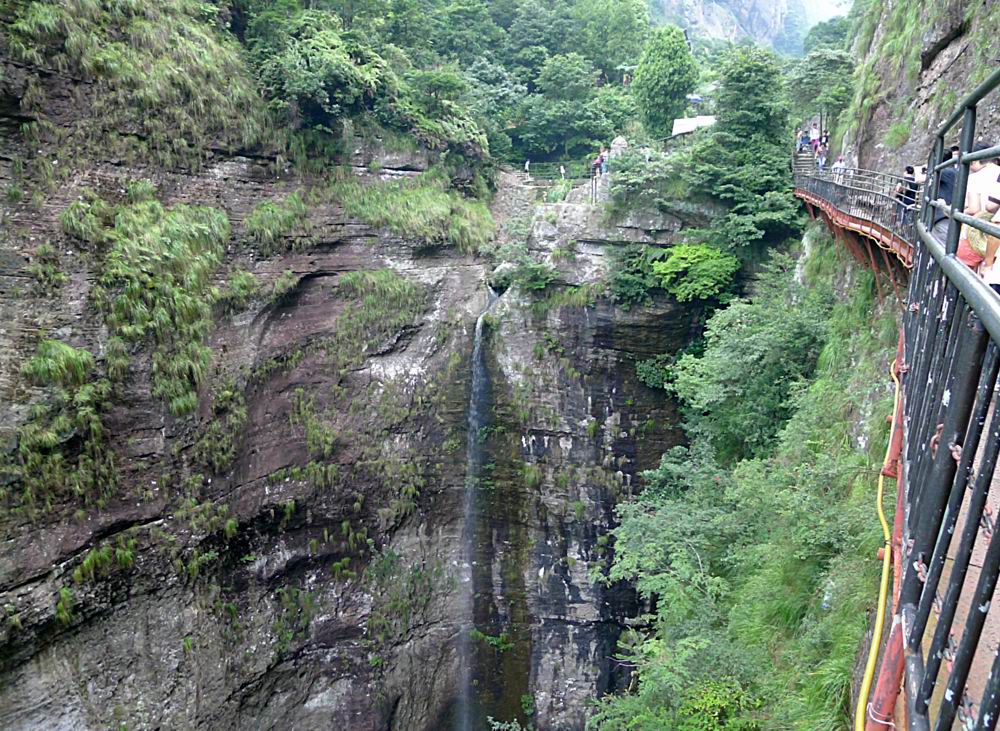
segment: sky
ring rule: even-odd
[[[819,22],[824,21],[839,15],[846,15],[851,7],[851,0],[805,0],[805,4],[807,17],[810,27]]]

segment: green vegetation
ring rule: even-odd
[[[55,616],[58,623],[64,626],[67,626],[72,623],[74,619],[73,610],[75,606],[75,602],[71,589],[64,587],[58,591],[58,597],[55,608]]]
[[[740,264],[737,257],[709,246],[690,244],[680,244],[669,249],[665,259],[652,262],[653,273],[659,278],[662,287],[682,302],[719,296],[731,286],[733,276],[738,271]]]
[[[36,293],[43,296],[51,296],[67,281],[68,277],[65,273],[59,270],[59,259],[58,254],[54,247],[49,244],[41,244],[36,250],[31,264],[28,269],[29,274],[36,280]]]
[[[427,567],[416,565],[406,565],[398,554],[387,548],[373,557],[365,572],[365,579],[375,601],[366,626],[367,640],[375,657],[385,649],[394,645],[416,625],[425,620],[425,613],[435,592],[442,590],[442,583],[447,577],[440,563]]]
[[[237,149],[258,143],[267,127],[264,106],[235,39],[217,26],[219,9],[194,0],[167,0],[155,3],[97,3],[86,0],[35,0],[18,5],[17,15],[9,27],[10,48],[16,58],[39,67],[50,68],[93,82],[93,93],[88,95],[89,114],[76,126],[62,130],[45,127],[53,142],[73,149],[75,154],[139,149],[167,166],[180,162],[197,163],[213,145]],[[44,122],[48,111],[41,93],[31,102],[31,111],[40,113]],[[130,131],[142,140],[125,137]]]
[[[324,346],[341,368],[348,367],[357,363],[363,355],[412,324],[418,313],[422,310],[426,300],[423,288],[390,269],[351,271],[342,275],[337,284],[337,294],[352,300],[338,319],[338,331]]]
[[[613,260],[609,281],[609,288],[613,298],[625,311],[634,306],[648,304],[651,300],[651,293],[661,285],[661,281],[653,272],[654,264],[663,260],[669,253],[663,249],[638,245],[630,245],[617,252]]]
[[[704,234],[705,242],[723,250],[753,247],[757,250],[782,242],[801,231],[800,208],[789,191],[787,110],[783,96],[774,92],[782,83],[780,63],[773,53],[752,47],[734,49],[722,62],[717,100],[717,123],[694,143],[689,164],[684,171],[691,193],[703,196],[724,207],[726,215],[715,217]]]
[[[633,579],[642,595],[656,602],[650,632],[633,632],[619,644],[624,661],[636,664],[636,692],[604,700],[589,727],[596,729],[830,729],[846,727],[853,668],[868,609],[876,594],[877,563],[873,558],[882,538],[870,507],[892,405],[880,386],[897,336],[892,313],[873,321],[873,278],[862,272],[842,302],[834,303],[832,293],[847,254],[813,228],[812,254],[805,268],[806,286],[796,284],[790,260],[779,255],[764,270],[749,299],[736,301],[710,318],[704,355],[684,355],[669,372],[685,405],[690,446],[671,449],[656,470],[646,473],[646,487],[639,498],[618,508],[621,525],[613,531],[615,558],[608,580]],[[871,453],[855,446],[857,422],[866,428]]]
[[[448,179],[439,171],[431,171],[407,182],[366,182],[354,177],[340,178],[332,183],[329,192],[333,199],[342,204],[347,215],[380,228],[386,228],[399,235],[432,243],[451,245],[466,253],[485,251],[493,236],[494,223],[486,205],[480,201],[469,199],[454,191],[448,190]]]
[[[502,653],[513,648],[513,644],[508,638],[507,634],[503,632],[496,636],[483,633],[477,629],[473,628],[470,632],[470,637],[476,641],[483,642],[497,652]]]
[[[87,504],[103,505],[117,484],[117,473],[113,455],[109,447],[101,414],[106,408],[111,389],[108,380],[93,378],[95,362],[92,354],[57,340],[42,340],[35,354],[22,368],[22,375],[32,383],[45,389],[45,396],[31,407],[27,422],[18,429],[17,452],[5,458],[3,467],[19,480],[20,494],[10,495],[6,486],[0,489],[0,498],[13,498],[15,507],[30,511],[39,505],[47,508],[56,497],[74,496]]]
[[[111,333],[126,342],[153,341],[153,394],[164,400],[175,416],[190,414],[197,405],[197,391],[211,359],[211,350],[203,343],[211,324],[211,307],[218,294],[210,284],[229,237],[229,223],[224,213],[212,208],[181,205],[169,210],[156,200],[145,200],[113,206],[89,193],[71,205],[60,218],[64,229],[95,249],[101,258],[100,275],[92,293]]]
[[[260,284],[256,276],[249,272],[242,270],[238,270],[231,275],[226,287],[220,295],[218,300],[226,314],[232,314],[245,309],[247,305],[259,292]]]
[[[811,52],[804,58],[796,62],[786,75],[786,85],[792,108],[798,119],[809,119],[819,110],[823,110],[828,120],[837,120],[850,103],[853,93],[852,79],[855,66],[852,54],[843,48],[828,47],[824,45]],[[840,125],[833,127],[827,120],[826,125],[834,132]]]
[[[685,96],[693,90],[697,79],[697,67],[689,49],[687,40],[682,30],[674,25],[657,28],[639,60],[632,87],[647,130],[652,134],[663,137],[671,135],[673,119],[681,116],[686,106]]]
[[[247,414],[244,394],[231,383],[223,383],[213,398],[211,418],[203,428],[194,446],[194,455],[199,462],[211,468],[214,473],[219,474],[229,467],[235,457],[238,438],[247,421]]]
[[[303,226],[308,216],[308,208],[299,192],[294,192],[279,201],[264,201],[255,206],[244,222],[244,227],[252,242],[256,244],[264,256],[269,256],[287,248],[294,248],[293,244],[284,242],[284,237],[295,229]]]
[[[830,48],[838,50],[846,50],[850,31],[850,22],[845,16],[837,16],[828,20],[817,23],[807,33],[803,41],[803,50],[806,55],[823,48]]]

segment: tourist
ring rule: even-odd
[[[974,216],[982,211],[986,211],[989,196],[994,195],[998,176],[1000,176],[1000,167],[995,159],[973,161],[970,164],[964,212],[968,215]],[[977,143],[972,152],[980,152],[992,146],[986,143]]]
[[[830,137],[829,130],[823,130],[821,137],[821,145],[829,147],[829,141]]]
[[[919,187],[923,185],[927,182],[927,166],[921,166],[915,176],[915,180]]]
[[[910,213],[916,200],[917,188],[914,166],[907,165],[904,170],[904,176],[901,182],[896,186],[895,195],[897,202],[896,226],[901,227],[907,224],[911,218]]]
[[[600,164],[601,172],[602,176],[607,174],[608,170],[609,152],[602,145],[599,159],[600,157]]]
[[[524,172],[526,176],[530,179],[530,159],[526,159],[524,163]]]
[[[564,180],[565,178],[565,166],[561,163],[559,168],[560,174],[560,178]]]
[[[839,155],[833,165],[831,170],[837,183],[842,183],[844,174],[846,166],[843,155]]]
[[[817,156],[817,166],[819,171],[821,172],[825,171],[827,159],[827,151],[828,149],[826,145],[821,144],[818,149]]]
[[[817,154],[820,143],[821,134],[817,124],[814,121],[809,133],[810,142],[814,155]]]
[[[799,141],[799,152],[805,151],[809,148],[810,142],[810,134],[807,129],[803,129],[800,136]]]
[[[952,200],[958,167],[959,148],[954,146],[949,149],[949,156],[944,160],[951,159],[953,163],[938,172],[938,181],[937,202],[949,207],[952,205]],[[947,213],[936,207],[932,219],[932,227],[931,234],[943,246],[946,242],[950,219]]]

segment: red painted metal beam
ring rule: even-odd
[[[808,191],[796,188],[794,195],[813,207],[822,211],[833,225],[855,232],[868,239],[873,241],[880,247],[893,254],[908,269],[912,267],[913,250],[911,244],[879,224],[847,214],[839,210],[828,201]]]
[[[897,610],[902,570],[902,536],[904,505],[904,483],[899,479],[902,442],[903,399],[901,394],[893,413],[889,450],[882,468],[883,475],[897,479],[897,500],[891,544],[893,556],[894,583],[892,599],[893,620],[873,694],[866,714],[867,718],[865,731],[887,731],[903,724],[894,724],[894,714],[901,688],[904,669],[904,657],[901,615]],[[900,329],[895,365],[896,377],[900,377],[905,369],[903,333]]]

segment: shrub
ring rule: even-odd
[[[669,249],[666,258],[652,263],[653,272],[660,280],[661,286],[682,302],[718,296],[731,285],[733,275],[739,270],[740,264],[736,256],[705,245],[681,244]]]

